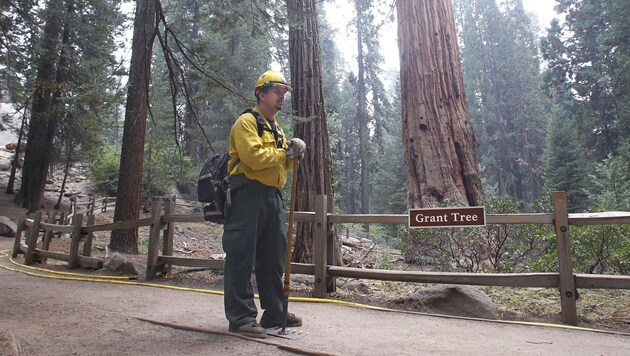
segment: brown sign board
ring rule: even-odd
[[[409,228],[427,228],[450,227],[461,227],[486,226],[485,207],[459,207],[457,208],[441,208],[419,209],[409,209]]]

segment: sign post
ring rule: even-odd
[[[419,209],[409,209],[409,228],[431,228],[454,227],[463,227],[486,226],[485,207],[460,207],[458,208],[441,208]]]

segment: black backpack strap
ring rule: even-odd
[[[257,122],[258,134],[261,138],[264,131],[267,131],[272,133],[276,142],[278,148],[282,148],[282,142],[277,139],[283,136],[277,131],[275,121],[273,124],[274,128],[271,129],[266,125],[265,120],[261,115],[252,109],[246,109],[240,114],[242,115],[248,113],[254,116]]]

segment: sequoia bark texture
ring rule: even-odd
[[[443,203],[476,205],[483,193],[482,189],[476,139],[469,119],[455,29],[452,4],[451,0],[397,0],[398,30],[402,111],[402,128],[408,179],[408,203],[411,208],[436,207]]]
[[[291,80],[294,89],[292,93],[292,105],[293,115],[298,117],[298,121],[294,121],[294,136],[305,140],[307,151],[299,166],[297,186],[296,211],[315,211],[315,196],[320,195],[328,195],[328,211],[332,212],[333,203],[332,180],[332,166],[330,154],[330,144],[323,98],[320,55],[320,47],[315,4],[315,0],[287,0],[289,20],[289,48]],[[312,250],[313,242],[313,224],[301,223],[297,225],[295,246],[292,257],[294,262],[311,262],[313,254]]]
[[[129,80],[119,174],[118,188],[114,216],[114,221],[122,221],[134,219],[138,219],[141,203],[140,198],[144,151],[145,131],[148,111],[150,74],[153,41],[156,35],[156,0],[137,0],[135,17]],[[138,230],[136,228],[125,230],[116,230],[112,232],[109,247],[114,250],[126,253],[138,253]]]

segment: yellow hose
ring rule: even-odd
[[[50,270],[21,264],[9,257],[8,252],[11,250],[0,251],[0,259],[8,257],[11,263],[20,267],[52,274],[54,275],[43,274],[25,271],[13,268],[0,264],[0,267],[10,271],[22,273],[31,276],[51,279],[105,283],[151,287],[216,295],[223,295],[223,291],[216,291],[204,289],[181,287],[152,283],[129,281],[129,277],[115,276],[99,276]],[[397,310],[358,303],[337,300],[305,297],[289,297],[289,300],[295,302],[318,303],[326,303],[382,311],[422,315],[436,317],[509,324],[557,328],[611,334],[630,336],[630,333],[602,330],[568,325],[533,322],[502,320],[497,320],[465,317]],[[258,294],[255,294],[255,298],[259,298]]]

